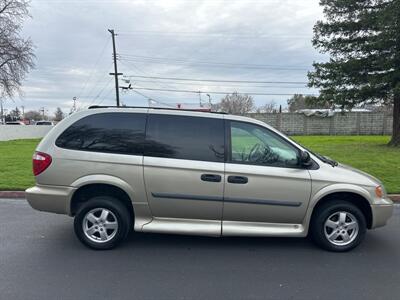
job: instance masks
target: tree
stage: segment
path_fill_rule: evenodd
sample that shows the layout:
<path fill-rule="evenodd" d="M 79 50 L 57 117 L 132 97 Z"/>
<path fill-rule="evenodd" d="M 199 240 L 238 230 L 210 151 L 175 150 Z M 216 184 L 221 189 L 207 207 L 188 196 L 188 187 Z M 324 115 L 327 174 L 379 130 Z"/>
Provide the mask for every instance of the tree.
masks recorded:
<path fill-rule="evenodd" d="M 315 100 L 315 97 L 311 96 L 305 96 L 301 94 L 296 94 L 291 97 L 291 98 L 287 100 L 289 112 L 295 112 L 298 110 L 304 109 L 319 108 L 329 108 L 329 103 L 325 101 L 323 102 L 319 102 Z"/>
<path fill-rule="evenodd" d="M 320 4 L 324 7 L 325 20 L 317 22 L 314 28 L 313 46 L 322 52 L 330 54 L 330 61 L 322 63 L 313 63 L 314 70 L 308 74 L 310 87 L 316 87 L 320 89 L 319 101 L 331 100 L 345 108 L 350 108 L 360 105 L 378 103 L 393 104 L 393 134 L 389 145 L 400 146 L 400 0 L 321 0 Z"/>
<path fill-rule="evenodd" d="M 235 91 L 234 93 L 226 95 L 217 105 L 214 105 L 214 109 L 224 112 L 237 115 L 243 115 L 250 112 L 254 109 L 254 101 L 252 97 L 248 95 L 244 94 L 239 94 Z"/>
<path fill-rule="evenodd" d="M 40 112 L 38 111 L 34 111 L 33 110 L 25 112 L 25 119 L 36 121 L 42 120 L 42 116 Z"/>
<path fill-rule="evenodd" d="M 11 98 L 17 93 L 21 94 L 21 86 L 27 72 L 34 67 L 34 60 L 33 45 L 31 40 L 22 38 L 20 34 L 22 29 L 22 22 L 28 15 L 28 7 L 29 1 L 25 0 L 0 0 L 0 99 L 5 98 Z"/>
<path fill-rule="evenodd" d="M 21 113 L 19 109 L 18 108 L 17 106 L 14 110 L 11 110 L 9 115 L 10 115 L 11 120 L 15 121 L 20 120 L 21 116 Z"/>
<path fill-rule="evenodd" d="M 54 114 L 54 121 L 58 121 L 57 122 L 62 120 L 64 118 L 64 114 L 60 107 L 57 107 L 57 108 Z"/>
<path fill-rule="evenodd" d="M 275 101 L 270 101 L 261 106 L 257 108 L 257 113 L 273 113 L 277 111 L 278 110 Z"/>

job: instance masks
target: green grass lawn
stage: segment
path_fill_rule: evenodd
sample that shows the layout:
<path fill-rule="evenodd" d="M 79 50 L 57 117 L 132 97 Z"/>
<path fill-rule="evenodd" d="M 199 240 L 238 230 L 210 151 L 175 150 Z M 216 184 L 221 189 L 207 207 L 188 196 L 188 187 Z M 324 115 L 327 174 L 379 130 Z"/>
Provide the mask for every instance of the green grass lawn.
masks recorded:
<path fill-rule="evenodd" d="M 0 190 L 23 190 L 33 185 L 34 183 L 34 178 L 32 172 L 32 156 L 35 149 L 40 140 L 41 139 L 32 139 L 28 140 L 0 141 Z"/>
<path fill-rule="evenodd" d="M 388 136 L 297 136 L 293 138 L 301 144 L 313 151 L 318 152 L 329 157 L 367 172 L 381 179 L 390 193 L 400 193 L 400 149 L 391 148 L 386 146 L 389 140 Z M 23 140 L 0 142 L 0 190 L 22 190 L 34 184 L 31 163 L 31 159 L 34 149 L 40 140 L 37 139 L 33 140 Z"/>
<path fill-rule="evenodd" d="M 400 149 L 386 146 L 390 138 L 387 136 L 297 136 L 293 139 L 311 150 L 322 154 L 338 161 L 342 163 L 347 164 L 364 171 L 380 179 L 384 184 L 389 193 L 400 193 Z"/>

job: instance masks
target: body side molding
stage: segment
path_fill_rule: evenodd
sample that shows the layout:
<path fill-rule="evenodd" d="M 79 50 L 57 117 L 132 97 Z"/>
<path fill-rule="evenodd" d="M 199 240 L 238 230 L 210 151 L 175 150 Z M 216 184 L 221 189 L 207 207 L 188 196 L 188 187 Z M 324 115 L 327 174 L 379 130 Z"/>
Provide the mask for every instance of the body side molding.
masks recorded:
<path fill-rule="evenodd" d="M 194 200 L 205 201 L 221 201 L 233 203 L 257 204 L 264 205 L 287 206 L 293 207 L 297 207 L 301 206 L 302 202 L 290 201 L 270 200 L 260 199 L 256 199 L 227 197 L 223 198 L 224 197 L 212 196 L 192 195 L 180 194 L 160 193 L 156 193 L 152 192 L 152 196 L 157 198 L 174 199 Z"/>

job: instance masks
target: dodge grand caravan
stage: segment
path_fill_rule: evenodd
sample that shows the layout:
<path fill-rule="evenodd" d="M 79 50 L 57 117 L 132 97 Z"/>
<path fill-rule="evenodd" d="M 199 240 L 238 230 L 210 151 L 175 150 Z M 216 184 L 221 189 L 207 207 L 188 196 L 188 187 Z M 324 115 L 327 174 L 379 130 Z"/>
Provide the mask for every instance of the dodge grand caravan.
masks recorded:
<path fill-rule="evenodd" d="M 302 237 L 309 235 L 319 246 L 332 251 L 347 251 L 357 246 L 363 239 L 367 230 L 385 225 L 392 214 L 393 204 L 388 198 L 382 183 L 372 176 L 307 150 L 265 123 L 250 118 L 216 113 L 150 108 L 93 107 L 87 110 L 73 114 L 55 126 L 39 144 L 33 157 L 33 170 L 37 185 L 26 190 L 26 197 L 31 206 L 38 210 L 73 216 L 75 233 L 82 243 L 94 249 L 110 249 L 119 244 L 131 231 L 216 236 L 244 236 L 265 237 L 269 236 Z"/>

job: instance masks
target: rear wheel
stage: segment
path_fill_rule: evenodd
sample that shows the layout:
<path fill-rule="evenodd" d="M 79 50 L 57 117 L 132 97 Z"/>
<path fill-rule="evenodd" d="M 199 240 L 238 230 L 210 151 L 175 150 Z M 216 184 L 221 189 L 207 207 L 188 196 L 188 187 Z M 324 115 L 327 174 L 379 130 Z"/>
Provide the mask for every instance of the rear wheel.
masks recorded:
<path fill-rule="evenodd" d="M 333 201 L 324 204 L 314 213 L 310 228 L 311 236 L 315 243 L 326 250 L 338 252 L 348 251 L 354 248 L 360 244 L 364 237 L 366 232 L 366 222 L 365 217 L 359 208 L 352 204 L 346 201 Z"/>
<path fill-rule="evenodd" d="M 100 197 L 95 197 L 82 204 L 75 217 L 74 224 L 74 229 L 77 236 L 83 244 L 93 249 L 104 250 L 113 248 L 125 239 L 131 226 L 131 222 L 129 213 L 127 209 L 118 199 L 107 196 L 98 196 Z"/>

